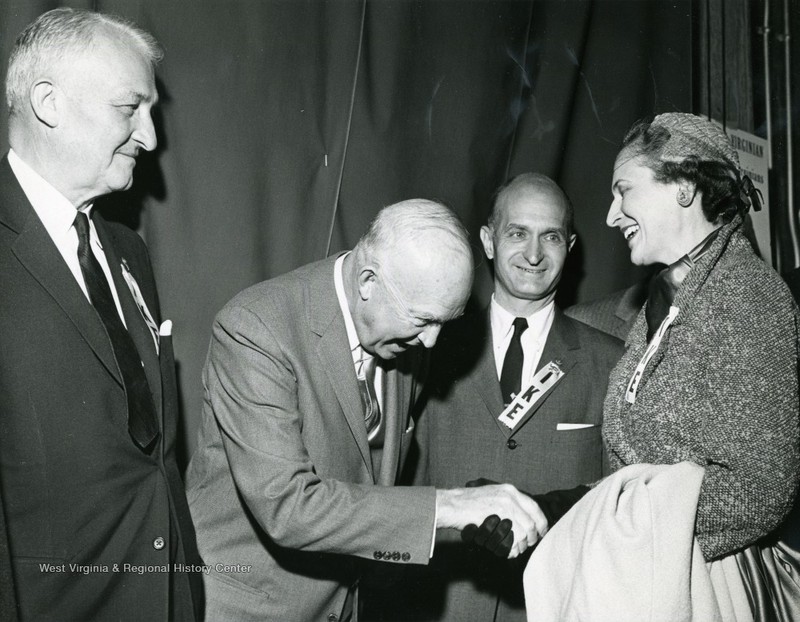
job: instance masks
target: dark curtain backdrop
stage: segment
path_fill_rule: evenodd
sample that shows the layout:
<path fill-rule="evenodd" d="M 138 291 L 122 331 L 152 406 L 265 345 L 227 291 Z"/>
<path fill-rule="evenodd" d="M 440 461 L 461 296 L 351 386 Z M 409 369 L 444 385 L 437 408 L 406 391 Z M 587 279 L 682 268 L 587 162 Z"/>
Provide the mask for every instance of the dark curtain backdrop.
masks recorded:
<path fill-rule="evenodd" d="M 162 104 L 157 115 L 159 149 L 139 161 L 134 190 L 103 202 L 103 210 L 137 228 L 148 243 L 158 279 L 164 315 L 174 321 L 188 455 L 193 448 L 202 402 L 201 373 L 214 314 L 239 289 L 353 245 L 380 207 L 410 197 L 436 198 L 454 207 L 473 233 L 478 260 L 477 230 L 484 220 L 493 190 L 509 176 L 532 169 L 550 175 L 565 188 L 575 205 L 578 238 L 560 294 L 562 305 L 592 299 L 623 288 L 642 276 L 631 267 L 621 235 L 605 227 L 612 164 L 621 138 L 634 119 L 664 111 L 692 109 L 692 3 L 688 0 L 543 0 L 539 1 L 449 0 L 268 0 L 262 1 L 116 0 L 69 2 L 0 0 L 0 41 L 4 65 L 16 34 L 40 12 L 64 4 L 127 15 L 154 34 L 164 46 L 167 54 L 157 73 Z M 476 277 L 476 300 L 483 304 L 492 284 L 484 261 Z M 1 149 L 7 149 L 4 108 Z"/>

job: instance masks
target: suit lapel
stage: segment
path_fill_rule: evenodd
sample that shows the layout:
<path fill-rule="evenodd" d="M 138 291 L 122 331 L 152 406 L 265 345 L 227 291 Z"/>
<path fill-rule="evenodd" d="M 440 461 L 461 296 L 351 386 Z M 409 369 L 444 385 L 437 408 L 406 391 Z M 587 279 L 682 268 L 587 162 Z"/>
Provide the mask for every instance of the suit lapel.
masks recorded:
<path fill-rule="evenodd" d="M 6 157 L 0 164 L 0 185 L 5 195 L 1 207 L 0 220 L 11 229 L 19 233 L 12 246 L 12 251 L 22 265 L 56 302 L 115 380 L 122 386 L 122 379 L 108 337 L 100 319 L 81 289 L 14 176 Z"/>
<path fill-rule="evenodd" d="M 615 310 L 615 314 L 618 319 L 622 321 L 623 325 L 630 327 L 644 305 L 647 297 L 649 281 L 640 281 L 624 291 Z"/>
<path fill-rule="evenodd" d="M 537 372 L 552 361 L 557 363 L 566 376 L 577 362 L 577 355 L 581 345 L 566 325 L 567 322 L 562 312 L 556 307 L 552 326 L 550 330 L 537 367 Z M 512 436 L 518 432 L 531 419 L 563 381 L 563 377 L 547 390 L 524 416 L 515 427 L 513 431 L 498 422 Z"/>
<path fill-rule="evenodd" d="M 96 215 L 93 219 L 97 233 L 112 275 L 113 282 L 119 298 L 127 329 L 135 345 L 143 363 L 150 390 L 158 413 L 162 412 L 162 395 L 160 366 L 152 336 L 131 293 L 130 289 L 122 276 L 121 265 L 121 256 L 117 254 L 118 239 L 113 236 L 103 218 Z M 121 254 L 125 249 L 119 249 Z"/>
<path fill-rule="evenodd" d="M 475 334 L 481 334 L 485 336 L 478 358 L 471 384 L 473 390 L 485 406 L 488 414 L 505 436 L 510 436 L 511 431 L 497 419 L 503 410 L 503 398 L 498 377 L 493 345 L 493 340 L 489 306 L 480 316 L 480 324 L 475 327 Z"/>
<path fill-rule="evenodd" d="M 335 258 L 330 258 L 313 271 L 307 285 L 308 312 L 311 329 L 319 338 L 317 350 L 346 422 L 349 427 L 370 477 L 374 478 L 362 406 L 345 325 L 339 306 L 334 284 L 334 270 Z"/>

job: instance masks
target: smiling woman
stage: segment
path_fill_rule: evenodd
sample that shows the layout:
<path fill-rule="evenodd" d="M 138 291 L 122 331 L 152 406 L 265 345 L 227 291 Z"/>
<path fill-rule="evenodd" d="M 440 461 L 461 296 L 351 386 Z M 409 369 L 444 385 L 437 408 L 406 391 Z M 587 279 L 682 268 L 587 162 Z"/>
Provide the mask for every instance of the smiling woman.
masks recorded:
<path fill-rule="evenodd" d="M 798 310 L 782 279 L 756 255 L 741 229 L 748 209 L 761 206 L 724 132 L 710 121 L 688 114 L 670 113 L 633 125 L 615 162 L 608 225 L 622 230 L 635 264 L 669 264 L 650 281 L 649 296 L 628 337 L 626 351 L 610 375 L 603 413 L 603 436 L 611 470 L 620 472 L 593 489 L 547 537 L 526 569 L 526 599 L 530 619 L 550 619 L 540 607 L 588 608 L 602 619 L 642 619 L 630 614 L 639 594 L 652 595 L 673 607 L 686 601 L 728 612 L 718 617 L 699 615 L 703 619 L 798 619 L 771 614 L 798 600 L 796 578 L 791 589 L 778 585 L 782 565 L 767 561 L 775 554 L 786 564 L 791 558 L 774 535 L 791 510 L 800 477 L 800 397 L 798 391 Z M 659 511 L 650 506 L 637 519 L 627 520 L 625 513 L 649 483 L 642 471 L 689 462 L 700 467 L 699 494 L 695 488 L 692 504 L 666 522 L 658 523 Z M 676 562 L 665 550 L 693 549 L 677 539 L 682 520 L 689 538 L 694 537 L 695 560 L 713 563 Z M 547 585 L 551 550 L 570 570 L 563 590 Z M 669 489 L 671 511 L 690 496 L 684 482 Z M 631 597 L 614 602 L 603 586 L 630 587 Z M 649 584 L 648 565 L 669 572 L 670 580 Z M 594 547 L 588 534 L 606 545 L 618 536 L 625 546 Z M 586 571 L 593 562 L 602 564 L 605 576 Z M 628 557 L 645 548 L 650 551 L 648 559 Z M 704 576 L 711 596 L 695 580 Z M 638 497 L 655 500 L 654 488 Z M 613 486 L 630 477 L 619 494 Z M 612 499 L 609 512 L 602 508 L 604 498 Z M 657 543 L 671 543 L 659 556 Z M 631 544 L 640 534 L 647 546 Z M 581 593 L 580 606 L 568 599 Z M 669 582 L 683 587 L 672 591 Z"/>
<path fill-rule="evenodd" d="M 605 409 L 604 433 L 614 469 L 640 462 L 663 464 L 690 460 L 706 468 L 697 514 L 696 534 L 706 559 L 715 559 L 747 546 L 778 527 L 789 511 L 798 481 L 798 453 L 797 310 L 782 279 L 755 255 L 742 230 L 744 216 L 756 198 L 739 167 L 737 156 L 720 127 L 693 115 L 669 113 L 635 125 L 628 134 L 614 168 L 613 197 L 607 224 L 619 227 L 628 242 L 633 263 L 668 263 L 651 283 L 648 300 L 628 340 L 629 348 L 612 374 Z"/>
<path fill-rule="evenodd" d="M 693 115 L 672 113 L 633 126 L 615 163 L 608 225 L 619 228 L 630 246 L 632 262 L 669 264 L 650 283 L 649 297 L 630 334 L 627 351 L 611 375 L 605 404 L 603 432 L 613 470 L 639 463 L 668 465 L 691 460 L 705 469 L 696 512 L 695 535 L 706 561 L 723 559 L 749 546 L 753 550 L 784 521 L 792 505 L 800 473 L 798 378 L 797 374 L 798 312 L 789 291 L 777 274 L 756 255 L 741 229 L 750 206 L 760 207 L 759 200 L 739 166 L 737 156 L 720 127 Z"/>

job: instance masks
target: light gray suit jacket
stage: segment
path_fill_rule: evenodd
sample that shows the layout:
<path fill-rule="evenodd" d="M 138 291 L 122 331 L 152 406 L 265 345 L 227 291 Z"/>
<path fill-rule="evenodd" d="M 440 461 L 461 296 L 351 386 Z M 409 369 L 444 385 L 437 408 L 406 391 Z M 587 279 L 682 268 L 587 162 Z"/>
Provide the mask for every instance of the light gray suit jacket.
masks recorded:
<path fill-rule="evenodd" d="M 435 491 L 431 488 L 392 488 L 408 449 L 414 425 L 409 413 L 421 389 L 418 378 L 423 355 L 412 351 L 394 361 L 385 372 L 384 412 L 386 431 L 379 478 L 375 476 L 346 329 L 334 289 L 334 257 L 248 288 L 229 302 L 216 319 L 204 375 L 205 399 L 198 447 L 187 473 L 188 496 L 201 554 L 211 569 L 206 578 L 207 619 L 296 621 L 333 620 L 341 615 L 342 607 L 365 562 L 356 558 L 404 563 L 428 563 L 434 529 Z"/>

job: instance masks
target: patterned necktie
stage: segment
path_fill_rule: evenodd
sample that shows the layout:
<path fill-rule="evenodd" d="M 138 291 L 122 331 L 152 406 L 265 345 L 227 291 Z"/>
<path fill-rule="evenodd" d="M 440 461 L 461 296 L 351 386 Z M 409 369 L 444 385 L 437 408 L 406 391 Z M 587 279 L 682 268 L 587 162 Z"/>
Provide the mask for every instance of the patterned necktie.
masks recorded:
<path fill-rule="evenodd" d="M 361 398 L 364 409 L 364 416 L 368 439 L 373 441 L 380 427 L 382 417 L 375 387 L 376 359 L 374 357 L 362 352 L 362 357 L 359 362 L 360 367 L 357 374 Z"/>
<path fill-rule="evenodd" d="M 131 437 L 140 449 L 147 452 L 159 433 L 159 429 L 154 404 L 141 359 L 134 343 L 123 323 L 117 310 L 109 284 L 101 267 L 90 248 L 90 234 L 88 217 L 79 210 L 75 222 L 79 240 L 78 255 L 80 266 L 89 294 L 90 299 L 105 328 L 123 379 L 128 407 L 128 427 Z"/>
<path fill-rule="evenodd" d="M 521 335 L 528 327 L 527 319 L 518 317 L 513 321 L 514 332 L 506 352 L 501 372 L 500 383 L 504 404 L 510 404 L 516 394 L 520 393 L 523 362 L 524 356 L 521 341 Z"/>

